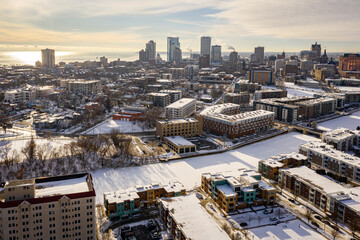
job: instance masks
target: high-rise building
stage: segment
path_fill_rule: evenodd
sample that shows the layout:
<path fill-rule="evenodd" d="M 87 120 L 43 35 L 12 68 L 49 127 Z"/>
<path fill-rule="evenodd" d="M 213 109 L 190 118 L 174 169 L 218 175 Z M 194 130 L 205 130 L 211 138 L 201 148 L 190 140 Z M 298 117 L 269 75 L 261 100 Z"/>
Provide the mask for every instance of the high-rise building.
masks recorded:
<path fill-rule="evenodd" d="M 219 45 L 214 45 L 213 47 L 212 45 L 211 56 L 211 62 L 216 63 L 220 63 L 221 61 L 221 46 Z"/>
<path fill-rule="evenodd" d="M 200 70 L 202 68 L 208 68 L 210 65 L 210 55 L 206 54 L 199 57 L 199 66 Z"/>
<path fill-rule="evenodd" d="M 145 48 L 146 56 L 146 60 L 149 61 L 151 60 L 155 60 L 156 56 L 156 42 L 155 42 L 152 40 L 150 40 L 146 45 L 146 50 Z"/>
<path fill-rule="evenodd" d="M 237 63 L 238 59 L 238 53 L 235 51 L 234 51 L 230 53 L 229 56 L 229 61 L 233 63 Z"/>
<path fill-rule="evenodd" d="M 179 48 L 180 50 L 180 46 L 179 37 L 168 37 L 167 40 L 167 61 L 170 62 L 174 61 L 174 52 L 176 48 Z"/>
<path fill-rule="evenodd" d="M 42 67 L 49 68 L 54 68 L 55 66 L 55 50 L 46 48 L 46 49 L 41 50 L 42 56 Z"/>
<path fill-rule="evenodd" d="M 360 78 L 360 54 L 350 53 L 346 53 L 341 56 L 339 62 L 339 72 L 341 76 L 348 78 L 352 77 L 359 78 Z"/>
<path fill-rule="evenodd" d="M 201 36 L 200 56 L 207 55 L 211 56 L 210 55 L 211 41 L 211 37 L 207 36 L 203 36 L 202 38 Z"/>
<path fill-rule="evenodd" d="M 146 62 L 146 53 L 143 49 L 139 51 L 139 61 L 144 62 Z"/>
<path fill-rule="evenodd" d="M 320 58 L 321 56 L 321 44 L 317 44 L 317 41 L 316 43 L 311 45 L 311 49 L 309 50 L 316 52 L 317 57 Z"/>
<path fill-rule="evenodd" d="M 255 47 L 255 52 L 254 50 L 255 57 L 256 62 L 255 60 L 255 62 L 260 64 L 264 63 L 264 47 L 262 47 L 258 46 L 260 47 Z"/>
<path fill-rule="evenodd" d="M 47 239 L 51 240 L 58 239 L 96 239 L 95 204 L 95 198 L 96 196 L 92 181 L 91 175 L 87 173 L 64 176 L 46 177 L 9 181 L 2 183 L 3 193 L 2 200 L 0 203 L 1 218 L 0 219 L 0 239 Z"/>
<path fill-rule="evenodd" d="M 100 61 L 102 65 L 103 66 L 107 66 L 108 64 L 108 59 L 104 56 L 102 57 L 100 57 Z"/>
<path fill-rule="evenodd" d="M 182 52 L 180 48 L 181 47 L 175 47 L 174 51 L 173 52 L 173 60 L 171 60 L 177 63 L 181 62 L 182 58 Z"/>

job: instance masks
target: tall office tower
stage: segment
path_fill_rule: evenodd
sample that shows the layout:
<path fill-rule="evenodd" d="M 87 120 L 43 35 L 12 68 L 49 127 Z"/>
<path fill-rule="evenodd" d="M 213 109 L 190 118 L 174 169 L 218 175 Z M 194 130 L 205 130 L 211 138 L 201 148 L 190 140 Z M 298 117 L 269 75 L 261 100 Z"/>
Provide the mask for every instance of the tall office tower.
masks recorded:
<path fill-rule="evenodd" d="M 316 43 L 311 45 L 311 49 L 309 50 L 316 52 L 317 57 L 320 58 L 321 56 L 321 44 L 317 44 L 317 41 Z"/>
<path fill-rule="evenodd" d="M 258 46 L 260 47 L 255 47 L 255 52 L 254 52 L 256 59 L 256 61 L 255 62 L 260 64 L 264 63 L 264 47 L 262 47 Z"/>
<path fill-rule="evenodd" d="M 146 62 L 146 53 L 143 49 L 139 51 L 139 61 L 144 62 Z"/>
<path fill-rule="evenodd" d="M 211 41 L 211 37 L 207 36 L 203 36 L 202 38 L 201 36 L 200 56 L 207 55 L 211 56 L 210 55 Z"/>
<path fill-rule="evenodd" d="M 155 60 L 156 56 L 156 42 L 155 42 L 152 40 L 150 40 L 146 45 L 146 50 L 145 48 L 146 55 L 146 59 L 147 61 L 151 60 Z"/>
<path fill-rule="evenodd" d="M 211 62 L 214 63 L 220 63 L 221 61 L 221 46 L 219 45 L 214 45 L 213 47 L 212 45 L 211 54 Z"/>
<path fill-rule="evenodd" d="M 175 47 L 173 54 L 173 61 L 177 63 L 181 62 L 182 58 L 182 51 L 179 47 Z"/>
<path fill-rule="evenodd" d="M 230 53 L 229 56 L 229 61 L 232 63 L 236 63 L 238 60 L 238 53 L 235 51 L 234 51 Z"/>
<path fill-rule="evenodd" d="M 41 50 L 42 56 L 42 67 L 49 68 L 54 68 L 55 66 L 55 50 L 46 48 L 46 49 Z"/>
<path fill-rule="evenodd" d="M 180 46 L 179 37 L 168 37 L 167 40 L 167 61 L 170 62 L 174 61 L 174 52 L 176 48 L 179 48 L 180 50 Z"/>

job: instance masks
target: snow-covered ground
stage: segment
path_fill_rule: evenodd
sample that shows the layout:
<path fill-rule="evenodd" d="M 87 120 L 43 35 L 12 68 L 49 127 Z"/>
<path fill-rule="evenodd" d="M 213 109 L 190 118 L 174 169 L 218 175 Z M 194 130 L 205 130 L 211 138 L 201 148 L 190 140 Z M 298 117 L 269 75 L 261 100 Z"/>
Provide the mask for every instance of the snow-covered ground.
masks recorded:
<path fill-rule="evenodd" d="M 182 160 L 171 161 L 166 163 L 160 163 L 127 168 L 111 169 L 102 169 L 92 172 L 94 185 L 97 197 L 96 198 L 97 203 L 103 203 L 103 192 L 114 191 L 123 188 L 127 188 L 132 187 L 138 184 L 147 185 L 152 181 L 156 181 L 163 184 L 168 184 L 171 179 L 176 179 L 182 182 L 187 189 L 190 189 L 200 185 L 201 179 L 201 174 L 205 172 L 215 172 L 224 171 L 242 168 L 249 168 L 253 169 L 257 168 L 259 160 L 268 158 L 268 157 L 282 153 L 297 152 L 299 145 L 305 142 L 317 140 L 316 138 L 298 133 L 295 132 L 286 134 L 253 144 L 234 150 L 218 154 L 189 158 Z"/>
<path fill-rule="evenodd" d="M 312 240 L 317 239 L 315 240 L 327 239 L 310 227 L 301 221 L 297 219 L 298 220 L 293 220 L 286 223 L 279 223 L 281 224 L 267 226 L 251 229 L 249 235 L 248 234 L 249 239 L 275 240 L 295 239 L 308 240 Z"/>
<path fill-rule="evenodd" d="M 296 216 L 295 216 L 291 213 L 280 207 L 274 208 L 272 213 L 265 214 L 263 209 L 266 207 L 262 207 L 261 210 L 257 210 L 256 213 L 248 210 L 248 212 L 238 214 L 229 216 L 228 219 L 229 219 L 233 220 L 239 224 L 242 223 L 247 223 L 248 225 L 249 226 L 243 228 L 249 228 L 258 227 L 260 226 L 272 224 L 278 221 L 283 222 L 296 219 Z M 268 208 L 267 211 L 271 211 L 271 208 Z M 269 219 L 273 218 L 272 221 Z"/>
<path fill-rule="evenodd" d="M 121 133 L 142 132 L 147 131 L 153 131 L 156 129 L 142 129 L 142 127 L 136 122 L 124 121 L 108 119 L 103 122 L 83 132 L 82 133 L 82 134 L 89 135 L 104 134 L 108 134 L 115 130 L 119 131 Z"/>
<path fill-rule="evenodd" d="M 34 139 L 37 145 L 40 146 L 45 146 L 46 148 L 47 153 L 49 153 L 52 149 L 57 148 L 59 148 L 74 141 L 74 140 L 67 138 L 62 138 L 50 139 L 43 138 L 39 139 Z M 21 151 L 26 145 L 30 140 L 30 138 L 28 139 L 17 140 L 9 141 L 4 141 L 3 144 L 0 144 L 0 147 L 10 146 L 10 151 L 14 151 L 15 149 L 22 157 Z"/>
<path fill-rule="evenodd" d="M 285 82 L 285 86 L 287 91 L 288 91 L 288 95 L 289 97 L 294 96 L 313 96 L 313 94 L 317 93 L 324 92 L 322 89 L 318 89 L 310 88 L 303 86 L 296 85 L 293 83 L 289 82 Z"/>
<path fill-rule="evenodd" d="M 329 130 L 339 128 L 341 127 L 346 128 L 353 130 L 355 130 L 357 126 L 360 126 L 360 111 L 359 111 L 350 115 L 323 122 L 318 124 L 318 128 L 324 130 Z"/>
<path fill-rule="evenodd" d="M 360 87 L 353 87 L 341 86 L 337 86 L 335 87 L 343 92 L 358 92 L 360 91 Z"/>

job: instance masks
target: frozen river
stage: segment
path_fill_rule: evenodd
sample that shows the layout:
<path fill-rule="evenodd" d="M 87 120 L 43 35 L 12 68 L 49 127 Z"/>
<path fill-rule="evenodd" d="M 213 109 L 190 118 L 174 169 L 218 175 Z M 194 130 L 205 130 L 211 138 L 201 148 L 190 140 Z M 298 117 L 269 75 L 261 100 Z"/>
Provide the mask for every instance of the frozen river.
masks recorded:
<path fill-rule="evenodd" d="M 268 157 L 282 153 L 298 152 L 298 146 L 306 141 L 317 140 L 314 137 L 300 134 L 296 132 L 292 132 L 234 150 L 223 153 L 205 156 L 190 158 L 162 163 L 134 167 L 113 169 L 113 168 L 102 169 L 92 172 L 93 180 L 96 193 L 96 203 L 103 203 L 103 193 L 109 191 L 114 191 L 119 189 L 132 187 L 139 184 L 146 185 L 152 181 L 156 181 L 162 184 L 166 184 L 171 180 L 176 179 L 182 182 L 186 189 L 190 189 L 201 184 L 201 174 L 205 172 L 212 172 L 212 173 L 242 168 L 249 168 L 253 169 L 257 168 L 259 160 L 268 158 Z"/>

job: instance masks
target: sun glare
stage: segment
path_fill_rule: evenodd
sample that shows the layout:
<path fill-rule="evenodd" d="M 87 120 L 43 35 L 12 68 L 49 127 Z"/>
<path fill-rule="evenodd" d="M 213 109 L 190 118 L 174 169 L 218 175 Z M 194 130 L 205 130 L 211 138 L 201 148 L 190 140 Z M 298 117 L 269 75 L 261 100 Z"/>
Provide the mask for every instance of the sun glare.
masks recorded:
<path fill-rule="evenodd" d="M 39 51 L 25 51 L 23 52 L 10 52 L 5 55 L 7 55 L 11 57 L 15 60 L 20 61 L 24 64 L 34 65 L 36 61 L 41 61 L 41 52 Z M 56 57 L 69 55 L 72 53 L 68 52 L 55 52 Z"/>

